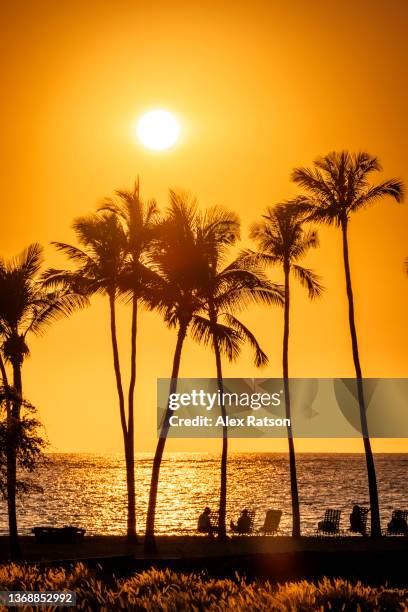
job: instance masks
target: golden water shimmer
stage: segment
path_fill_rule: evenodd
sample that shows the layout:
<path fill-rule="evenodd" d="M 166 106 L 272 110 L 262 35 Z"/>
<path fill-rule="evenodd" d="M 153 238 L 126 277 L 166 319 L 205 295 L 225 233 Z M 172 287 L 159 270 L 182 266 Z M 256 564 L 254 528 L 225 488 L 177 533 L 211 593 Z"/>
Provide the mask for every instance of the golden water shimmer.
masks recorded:
<path fill-rule="evenodd" d="M 44 488 L 44 494 L 31 495 L 19 504 L 19 523 L 22 534 L 29 533 L 33 526 L 74 524 L 86 528 L 88 534 L 126 534 L 126 485 L 123 459 L 119 455 L 57 454 L 51 456 L 48 467 L 38 472 L 36 479 Z M 198 516 L 206 505 L 217 510 L 219 499 L 219 456 L 214 454 L 188 453 L 169 453 L 164 460 L 161 475 L 156 524 L 158 534 L 186 534 L 195 532 Z M 340 508 L 343 512 L 342 527 L 348 528 L 348 516 L 354 503 L 369 506 L 364 455 L 300 454 L 298 460 L 299 487 L 301 506 L 302 533 L 312 534 L 326 507 Z M 256 510 L 255 527 L 261 527 L 267 509 L 274 508 L 283 510 L 280 534 L 289 535 L 291 530 L 291 510 L 287 456 L 283 454 L 232 454 L 228 466 L 228 505 L 227 520 L 236 519 L 243 507 Z M 383 527 L 389 520 L 392 509 L 406 506 L 406 483 L 408 479 L 408 459 L 406 455 L 386 454 L 376 456 Z M 151 471 L 151 454 L 139 454 L 136 463 L 137 485 L 136 491 L 138 531 L 144 530 Z M 6 514 L 3 501 L 0 507 L 0 534 L 7 534 Z"/>

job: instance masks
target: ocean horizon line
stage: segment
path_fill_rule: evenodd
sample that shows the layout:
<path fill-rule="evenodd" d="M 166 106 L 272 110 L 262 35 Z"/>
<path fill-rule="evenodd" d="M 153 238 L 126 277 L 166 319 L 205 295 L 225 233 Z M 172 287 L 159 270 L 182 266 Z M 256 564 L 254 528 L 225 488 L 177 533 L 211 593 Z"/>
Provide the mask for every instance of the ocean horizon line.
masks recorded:
<path fill-rule="evenodd" d="M 57 451 L 48 451 L 43 454 L 48 455 L 71 455 L 116 456 L 123 457 L 123 451 L 92 451 L 70 450 L 59 450 Z M 345 451 L 341 452 L 337 451 L 298 451 L 296 455 L 323 455 L 321 456 L 352 455 L 357 456 L 364 455 L 364 451 Z M 173 450 L 171 451 L 166 451 L 165 456 L 172 455 L 206 455 L 217 456 L 221 453 L 218 451 L 205 451 Z M 284 456 L 288 454 L 288 451 L 230 451 L 229 455 L 275 455 Z M 379 452 L 373 451 L 373 454 L 378 456 L 385 455 L 408 455 L 408 452 L 398 451 L 383 451 Z M 150 451 L 136 451 L 133 455 L 138 456 L 154 455 L 154 450 Z"/>

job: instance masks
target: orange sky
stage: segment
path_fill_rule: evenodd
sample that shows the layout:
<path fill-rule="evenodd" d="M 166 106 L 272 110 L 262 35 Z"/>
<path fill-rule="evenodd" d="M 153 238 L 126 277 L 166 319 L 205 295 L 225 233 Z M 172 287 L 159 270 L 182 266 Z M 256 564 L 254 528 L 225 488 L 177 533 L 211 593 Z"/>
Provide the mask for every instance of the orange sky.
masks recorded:
<path fill-rule="evenodd" d="M 247 226 L 268 206 L 297 192 L 288 179 L 292 167 L 310 164 L 315 157 L 334 149 L 366 150 L 381 157 L 386 176 L 400 176 L 408 183 L 408 129 L 406 119 L 408 84 L 406 30 L 408 7 L 406 0 L 331 2 L 299 0 L 280 2 L 173 2 L 61 2 L 15 2 L 3 7 L 1 51 L 3 94 L 0 101 L 2 146 L 0 253 L 9 257 L 34 240 L 45 245 L 48 264 L 63 264 L 48 244 L 51 240 L 72 241 L 71 219 L 91 211 L 97 202 L 116 188 L 130 187 L 137 173 L 141 177 L 142 195 L 166 205 L 168 187 L 190 190 L 204 206 L 217 203 L 236 210 L 242 218 L 245 243 Z M 31 340 L 32 355 L 23 369 L 26 397 L 39 407 L 53 450 L 122 451 L 110 351 L 107 303 L 96 299 L 92 308 L 54 326 L 44 338 Z M 385 202 L 355 217 L 350 228 L 350 246 L 363 370 L 366 376 L 407 377 L 407 311 L 408 285 L 402 262 L 407 255 L 408 207 Z M 304 262 L 323 276 L 327 292 L 319 302 L 309 303 L 303 290 L 294 290 L 290 363 L 292 376 L 353 376 L 339 236 L 335 229 L 320 229 L 321 247 Z M 140 322 L 137 406 L 137 448 L 151 451 L 155 441 L 155 379 L 169 376 L 175 333 L 165 330 L 158 317 L 149 313 Z M 178 147 L 166 153 L 149 153 L 133 140 L 131 122 L 146 109 L 159 106 L 174 111 L 182 121 L 183 137 Z M 245 316 L 270 356 L 271 366 L 258 375 L 280 376 L 282 312 L 258 310 Z M 212 353 L 187 342 L 180 373 L 184 376 L 214 376 Z M 299 441 L 297 448 L 305 450 L 362 450 L 361 441 Z M 285 450 L 285 442 L 236 440 L 230 446 L 238 450 Z M 225 367 L 225 376 L 257 376 L 246 352 L 237 364 Z M 218 449 L 219 441 L 171 441 L 169 449 Z M 376 442 L 375 450 L 408 450 L 407 440 Z M 120 316 L 122 346 L 127 350 L 128 310 L 122 309 Z"/>

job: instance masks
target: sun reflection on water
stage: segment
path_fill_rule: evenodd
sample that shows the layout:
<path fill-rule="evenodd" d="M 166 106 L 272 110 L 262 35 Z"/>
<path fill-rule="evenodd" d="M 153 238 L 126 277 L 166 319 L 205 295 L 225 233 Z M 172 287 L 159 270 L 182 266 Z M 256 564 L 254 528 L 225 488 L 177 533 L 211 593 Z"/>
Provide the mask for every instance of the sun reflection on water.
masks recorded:
<path fill-rule="evenodd" d="M 51 456 L 49 464 L 36 474 L 36 481 L 44 487 L 44 494 L 32 494 L 19 503 L 19 522 L 21 533 L 30 533 L 32 526 L 75 524 L 85 527 L 88 534 L 123 534 L 126 529 L 126 483 L 123 458 L 117 455 L 61 454 Z M 157 532 L 161 534 L 194 533 L 198 515 L 206 505 L 217 509 L 219 489 L 219 456 L 200 453 L 169 453 L 164 460 L 161 473 L 156 520 Z M 300 455 L 298 461 L 299 487 L 301 502 L 302 527 L 303 533 L 312 533 L 325 508 L 330 506 L 342 509 L 345 529 L 351 507 L 355 503 L 369 505 L 364 458 L 358 455 Z M 261 527 L 267 508 L 278 508 L 283 511 L 281 533 L 290 534 L 290 493 L 287 455 L 281 454 L 254 454 L 231 454 L 228 470 L 228 509 L 227 520 L 235 519 L 243 507 L 256 510 L 256 527 Z M 408 478 L 408 459 L 406 455 L 381 455 L 376 457 L 376 461 L 384 525 L 393 509 L 406 503 L 405 492 L 401 484 Z M 151 454 L 139 454 L 136 463 L 138 532 L 144 528 L 151 473 Z M 0 506 L 0 534 L 8 533 L 4 501 Z"/>

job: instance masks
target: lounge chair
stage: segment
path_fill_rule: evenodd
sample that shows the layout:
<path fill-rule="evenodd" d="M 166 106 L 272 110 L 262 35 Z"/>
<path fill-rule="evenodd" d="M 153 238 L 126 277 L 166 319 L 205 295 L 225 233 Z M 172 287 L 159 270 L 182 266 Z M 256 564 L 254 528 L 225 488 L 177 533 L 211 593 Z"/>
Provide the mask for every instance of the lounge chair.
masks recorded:
<path fill-rule="evenodd" d="M 278 510 L 270 509 L 266 513 L 264 524 L 260 529 L 259 532 L 263 533 L 263 535 L 275 535 L 278 531 L 282 514 L 282 510 Z"/>
<path fill-rule="evenodd" d="M 327 509 L 325 512 L 324 519 L 318 523 L 316 534 L 319 535 L 323 534 L 326 535 L 340 535 L 340 530 L 339 526 L 340 524 L 341 510 L 335 509 Z"/>
<path fill-rule="evenodd" d="M 348 530 L 355 533 L 360 533 L 363 535 L 367 535 L 367 524 L 368 514 L 370 510 L 369 508 L 359 507 L 361 506 L 355 506 L 357 510 L 357 514 L 355 518 L 357 524 L 359 528 L 353 528 L 351 525 Z"/>
<path fill-rule="evenodd" d="M 238 529 L 233 529 L 231 525 L 231 528 L 232 532 L 238 535 L 248 535 L 252 533 L 253 533 L 254 527 L 255 511 L 248 511 L 249 524 L 249 528 L 244 531 L 242 531 L 237 528 Z"/>
<path fill-rule="evenodd" d="M 386 534 L 389 535 L 408 535 L 407 522 L 408 524 L 408 510 L 403 510 L 397 509 L 392 512 L 391 522 L 388 524 Z"/>
<path fill-rule="evenodd" d="M 85 532 L 85 529 L 70 526 L 66 526 L 61 528 L 51 527 L 36 527 L 32 529 L 32 533 L 33 533 L 37 542 L 52 542 L 77 543 L 83 540 Z"/>

